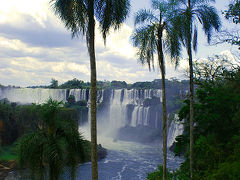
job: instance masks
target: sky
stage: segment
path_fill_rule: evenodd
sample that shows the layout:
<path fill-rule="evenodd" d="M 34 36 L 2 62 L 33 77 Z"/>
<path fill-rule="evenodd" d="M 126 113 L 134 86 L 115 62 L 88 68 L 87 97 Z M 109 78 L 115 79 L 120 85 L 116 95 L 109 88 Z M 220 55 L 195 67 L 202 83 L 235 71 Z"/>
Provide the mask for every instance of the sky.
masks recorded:
<path fill-rule="evenodd" d="M 85 38 L 81 37 L 72 39 L 71 32 L 66 30 L 63 23 L 55 16 L 51 8 L 48 0 L 0 0 L 0 84 L 5 85 L 25 86 L 42 85 L 49 85 L 52 78 L 58 80 L 60 84 L 74 78 L 80 79 L 86 81 L 90 81 L 90 77 L 89 58 L 86 45 Z M 134 14 L 138 9 L 150 7 L 150 0 L 131 0 L 131 12 L 128 18 L 119 31 L 112 31 L 107 38 L 107 43 L 105 47 L 98 29 L 96 32 L 96 50 L 97 72 L 97 79 L 110 81 L 115 80 L 125 81 L 131 83 L 138 81 L 151 81 L 155 79 L 161 78 L 158 68 L 153 71 L 149 72 L 148 67 L 140 64 L 136 55 L 136 50 L 132 45 L 130 38 L 134 30 Z M 203 33 L 199 34 L 198 53 L 193 55 L 196 60 L 217 54 L 228 53 L 237 50 L 228 44 L 209 46 L 206 41 Z M 166 74 L 167 78 L 175 77 L 178 79 L 185 79 L 184 70 L 187 66 L 186 53 L 183 51 L 182 59 L 180 67 L 176 70 L 173 64 L 166 57 Z M 219 12 L 227 8 L 229 0 L 217 0 L 215 5 Z M 221 15 L 223 22 L 223 28 L 229 27 L 234 28 L 236 27 L 229 23 Z"/>

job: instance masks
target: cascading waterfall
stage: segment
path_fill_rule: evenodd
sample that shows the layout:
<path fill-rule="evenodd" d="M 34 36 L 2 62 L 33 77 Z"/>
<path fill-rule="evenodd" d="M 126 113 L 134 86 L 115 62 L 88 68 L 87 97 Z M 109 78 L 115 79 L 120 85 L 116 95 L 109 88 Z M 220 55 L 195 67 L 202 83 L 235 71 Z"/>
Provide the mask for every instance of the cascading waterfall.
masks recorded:
<path fill-rule="evenodd" d="M 73 95 L 74 96 L 76 101 L 85 100 L 87 100 L 87 96 L 86 93 L 87 93 L 86 89 L 70 89 L 69 95 Z"/>
<path fill-rule="evenodd" d="M 126 107 L 124 103 L 122 101 L 121 103 L 122 94 L 122 90 L 120 89 L 118 90 L 112 90 L 112 93 L 110 101 L 109 119 L 109 122 L 111 129 L 115 130 L 125 125 L 126 113 Z"/>
<path fill-rule="evenodd" d="M 174 142 L 176 137 L 182 134 L 184 130 L 184 128 L 183 124 L 179 123 L 177 120 L 179 119 L 177 114 L 175 114 L 174 117 L 174 119 L 170 124 L 168 128 L 168 132 L 167 141 L 168 147 L 172 145 Z"/>
<path fill-rule="evenodd" d="M 116 133 L 119 128 L 126 126 L 136 127 L 139 126 L 145 126 L 153 128 L 161 128 L 161 108 L 160 104 L 162 91 L 159 89 L 113 89 L 111 90 L 99 90 L 97 93 L 97 101 L 98 105 L 103 105 L 102 109 L 98 113 L 98 122 L 100 128 L 102 128 L 102 132 L 107 132 L 108 129 L 111 134 Z M 90 90 L 84 89 L 72 89 L 68 90 L 64 89 L 54 89 L 32 88 L 12 88 L 0 88 L 0 99 L 6 98 L 12 102 L 18 102 L 24 104 L 34 103 L 39 104 L 46 102 L 50 97 L 55 100 L 66 102 L 68 97 L 71 95 L 75 96 L 75 100 L 78 101 L 82 100 L 87 101 L 89 107 L 90 105 Z M 168 145 L 171 145 L 173 143 L 176 136 L 182 133 L 183 129 L 182 125 L 178 124 L 174 122 L 171 122 L 168 128 Z M 89 110 L 88 123 L 90 120 L 90 107 Z"/>
<path fill-rule="evenodd" d="M 66 90 L 64 89 L 54 89 L 32 88 L 12 88 L 8 87 L 10 88 L 0 88 L 0 99 L 2 99 L 6 98 L 11 102 L 17 102 L 23 104 L 28 104 L 33 103 L 40 104 L 44 103 L 50 98 L 52 98 L 54 100 L 62 101 L 66 102 Z"/>

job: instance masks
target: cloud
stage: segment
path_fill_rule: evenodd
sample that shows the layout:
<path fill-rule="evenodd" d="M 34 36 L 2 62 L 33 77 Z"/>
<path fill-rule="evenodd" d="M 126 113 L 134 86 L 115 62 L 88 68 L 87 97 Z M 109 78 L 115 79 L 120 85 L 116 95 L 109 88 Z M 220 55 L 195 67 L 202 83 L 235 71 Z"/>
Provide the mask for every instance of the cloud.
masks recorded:
<path fill-rule="evenodd" d="M 123 57 L 127 59 L 134 58 L 136 58 L 136 49 L 131 45 L 130 38 L 133 31 L 133 29 L 127 25 L 125 24 L 124 23 L 121 27 L 121 29 L 119 30 L 114 31 L 113 29 L 111 30 L 109 35 L 107 38 L 106 48 L 103 52 L 98 55 L 102 56 L 111 55 L 115 55 Z M 100 47 L 101 47 L 103 43 L 103 38 L 102 40 L 101 35 L 98 30 L 96 34 L 96 45 Z"/>
<path fill-rule="evenodd" d="M 49 6 L 49 0 L 12 0 L 10 1 L 5 1 L 1 4 L 0 11 L 0 74 L 1 78 L 0 83 L 6 85 L 10 84 L 24 86 L 49 84 L 51 78 L 55 78 L 61 83 L 71 79 L 76 78 L 86 81 L 90 81 L 89 57 L 84 37 L 72 39 L 71 34 L 52 12 Z M 132 27 L 124 23 L 119 31 L 112 30 L 107 38 L 107 43 L 105 47 L 100 31 L 96 30 L 96 40 L 97 78 L 100 80 L 124 80 L 128 82 L 143 81 L 152 81 L 153 79 L 160 78 L 160 74 L 158 68 L 150 73 L 147 67 L 137 63 L 136 50 L 131 44 L 130 38 L 133 31 Z M 174 69 L 169 65 L 167 77 L 176 76 Z"/>

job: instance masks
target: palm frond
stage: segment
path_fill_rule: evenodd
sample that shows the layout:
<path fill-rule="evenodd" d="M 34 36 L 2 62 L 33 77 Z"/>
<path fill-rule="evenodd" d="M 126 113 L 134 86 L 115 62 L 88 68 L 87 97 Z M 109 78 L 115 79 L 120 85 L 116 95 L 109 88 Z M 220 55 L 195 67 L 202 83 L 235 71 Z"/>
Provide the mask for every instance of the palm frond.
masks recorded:
<path fill-rule="evenodd" d="M 168 11 L 168 7 L 170 3 L 167 2 L 163 0 L 163 1 L 156 0 L 152 0 L 152 7 L 154 10 L 158 10 L 162 13 L 164 13 Z"/>
<path fill-rule="evenodd" d="M 49 136 L 51 137 L 48 137 L 48 141 L 44 144 L 44 151 L 43 153 L 47 163 L 48 163 L 49 169 L 49 179 L 52 180 L 58 180 L 62 172 L 64 165 L 63 161 L 64 159 L 65 149 L 64 147 L 66 146 L 64 140 L 62 139 L 57 138 L 53 137 Z"/>
<path fill-rule="evenodd" d="M 187 41 L 188 35 L 188 33 L 189 23 L 186 17 L 187 12 L 181 12 L 181 13 L 176 15 L 172 20 L 171 18 L 171 25 L 173 29 L 172 31 L 175 32 L 178 36 L 178 37 L 181 41 L 183 45 L 183 46 L 187 47 L 188 39 Z M 190 26 L 190 30 L 191 32 L 191 28 Z M 175 36 L 174 34 L 173 36 Z"/>
<path fill-rule="evenodd" d="M 43 166 L 44 161 L 42 155 L 43 150 L 43 146 L 46 142 L 46 136 L 41 132 L 34 132 L 36 133 L 32 133 L 24 135 L 18 142 L 17 146 L 18 152 L 18 161 L 21 168 L 26 167 L 31 167 L 31 171 L 32 177 L 37 176 L 42 177 L 42 175 L 44 172 L 44 164 Z"/>
<path fill-rule="evenodd" d="M 179 34 L 178 34 L 179 32 L 177 28 L 171 27 L 170 25 L 166 27 L 167 29 L 166 33 L 167 32 L 165 40 L 166 48 L 167 53 L 169 54 L 171 58 L 171 62 L 175 64 L 175 68 L 177 68 L 178 67 L 181 55 L 182 47 L 181 40 Z"/>
<path fill-rule="evenodd" d="M 106 42 L 106 37 L 109 32 L 111 27 L 112 27 L 116 30 L 120 28 L 120 26 L 125 19 L 126 19 L 128 14 L 129 14 L 130 8 L 130 4 L 129 0 L 97 0 L 95 3 L 96 8 L 95 9 L 95 16 L 96 18 L 99 22 L 100 27 L 104 41 L 105 44 Z"/>
<path fill-rule="evenodd" d="M 155 22 L 157 22 L 160 20 L 156 17 L 155 16 L 151 10 L 143 9 L 139 10 L 135 15 L 135 20 L 134 22 L 135 26 L 139 24 L 149 23 L 151 24 Z"/>
<path fill-rule="evenodd" d="M 86 156 L 84 145 L 84 141 L 83 137 L 79 134 L 77 124 L 69 119 L 63 119 L 60 112 L 61 108 L 61 102 L 54 101 L 51 99 L 46 103 L 39 106 L 43 115 L 42 118 L 48 119 L 44 121 L 45 125 L 38 131 L 31 133 L 25 135 L 19 139 L 18 146 L 18 152 L 19 162 L 22 167 L 28 167 L 31 171 L 32 177 L 40 177 L 41 180 L 45 178 L 49 175 L 49 180 L 57 180 L 63 172 L 63 168 L 67 166 L 71 168 L 72 180 L 75 176 L 75 171 L 79 162 L 83 162 Z"/>
<path fill-rule="evenodd" d="M 193 5 L 194 6 L 200 5 L 204 5 L 208 4 L 212 2 L 213 3 L 216 1 L 214 0 L 191 0 L 191 2 Z"/>
<path fill-rule="evenodd" d="M 169 3 L 173 3 L 177 6 L 179 7 L 183 5 L 186 7 L 187 5 L 187 0 L 169 0 Z"/>
<path fill-rule="evenodd" d="M 79 33 L 85 34 L 87 29 L 87 25 L 86 27 L 88 21 L 87 10 L 86 4 L 84 0 L 51 0 L 50 3 L 52 8 L 54 12 L 61 20 L 64 24 L 66 28 L 72 32 L 72 37 L 77 36 L 78 36 Z"/>
<path fill-rule="evenodd" d="M 198 33 L 197 26 L 194 27 L 193 40 L 193 48 L 196 53 L 197 51 L 197 44 L 198 40 L 197 42 L 198 38 Z"/>
<path fill-rule="evenodd" d="M 138 51 L 137 54 L 139 58 L 140 63 L 143 64 L 148 64 L 149 70 L 151 70 L 151 63 L 152 65 L 155 63 L 152 63 L 154 59 L 154 54 L 156 50 L 156 45 L 157 41 L 156 36 L 156 27 L 153 23 L 153 25 L 149 25 L 141 28 L 136 29 L 136 30 L 132 37 L 133 45 L 136 47 L 138 47 Z"/>
<path fill-rule="evenodd" d="M 195 11 L 198 18 L 203 27 L 203 29 L 205 33 L 207 36 L 208 43 L 210 43 L 213 29 L 219 31 L 221 26 L 221 21 L 216 10 L 213 6 L 203 5 L 199 6 L 198 7 Z"/>

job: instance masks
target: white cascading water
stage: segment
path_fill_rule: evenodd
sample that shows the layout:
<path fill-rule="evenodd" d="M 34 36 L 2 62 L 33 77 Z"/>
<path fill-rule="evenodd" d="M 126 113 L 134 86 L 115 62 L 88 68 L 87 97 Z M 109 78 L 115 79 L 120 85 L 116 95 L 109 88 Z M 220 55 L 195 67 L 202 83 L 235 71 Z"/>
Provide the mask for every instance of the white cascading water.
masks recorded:
<path fill-rule="evenodd" d="M 32 88 L 0 88 L 0 99 L 6 98 L 11 102 L 17 102 L 23 104 L 28 104 L 32 103 L 41 104 L 46 102 L 50 97 L 55 100 L 62 101 L 66 102 L 66 90 L 64 89 L 54 89 Z"/>
<path fill-rule="evenodd" d="M 109 128 L 112 134 L 113 135 L 114 135 L 118 128 L 123 127 L 125 125 L 126 113 L 126 105 L 122 102 L 121 101 L 121 96 L 122 90 L 120 89 L 118 90 L 112 90 L 110 101 L 109 119 Z"/>
<path fill-rule="evenodd" d="M 168 130 L 167 143 L 169 148 L 175 141 L 175 138 L 183 133 L 184 129 L 184 128 L 183 124 L 182 124 L 177 121 L 178 120 L 178 116 L 176 113 L 174 116 L 174 120 L 171 122 L 169 128 L 168 126 Z"/>
<path fill-rule="evenodd" d="M 160 127 L 161 121 L 161 117 L 158 112 L 154 112 L 154 121 L 150 117 L 150 107 L 144 106 L 144 102 L 147 98 L 151 99 L 153 97 L 161 98 L 162 91 L 158 89 L 147 89 L 141 90 L 133 89 L 129 90 L 125 89 L 118 89 L 114 90 L 111 90 L 110 97 L 110 105 L 108 109 L 109 113 L 103 114 L 104 120 L 98 122 L 100 131 L 114 136 L 118 129 L 126 125 L 134 127 L 139 126 L 150 126 L 150 121 L 152 121 L 153 126 L 156 128 Z M 67 89 L 54 89 L 32 88 L 0 88 L 0 99 L 6 98 L 12 102 L 18 102 L 22 104 L 28 104 L 32 103 L 41 104 L 46 102 L 50 97 L 55 100 L 66 102 L 67 96 Z M 171 122 L 168 128 L 168 145 L 170 146 L 174 141 L 175 137 L 183 132 L 183 126 L 175 122 Z M 88 101 L 89 106 L 90 104 L 90 89 L 87 96 L 87 89 L 70 89 L 68 95 L 74 95 L 76 100 L 77 101 L 84 100 Z M 97 100 L 98 104 L 104 101 L 104 90 L 98 91 L 98 96 Z M 131 105 L 133 108 L 131 112 L 131 117 L 130 124 L 127 120 L 127 105 Z M 89 110 L 89 118 L 88 122 L 90 122 L 90 107 Z M 98 114 L 99 117 L 101 114 Z"/>
<path fill-rule="evenodd" d="M 88 99 L 86 97 L 86 89 L 70 89 L 69 95 L 71 95 L 75 96 L 75 100 L 77 101 L 84 100 Z"/>

